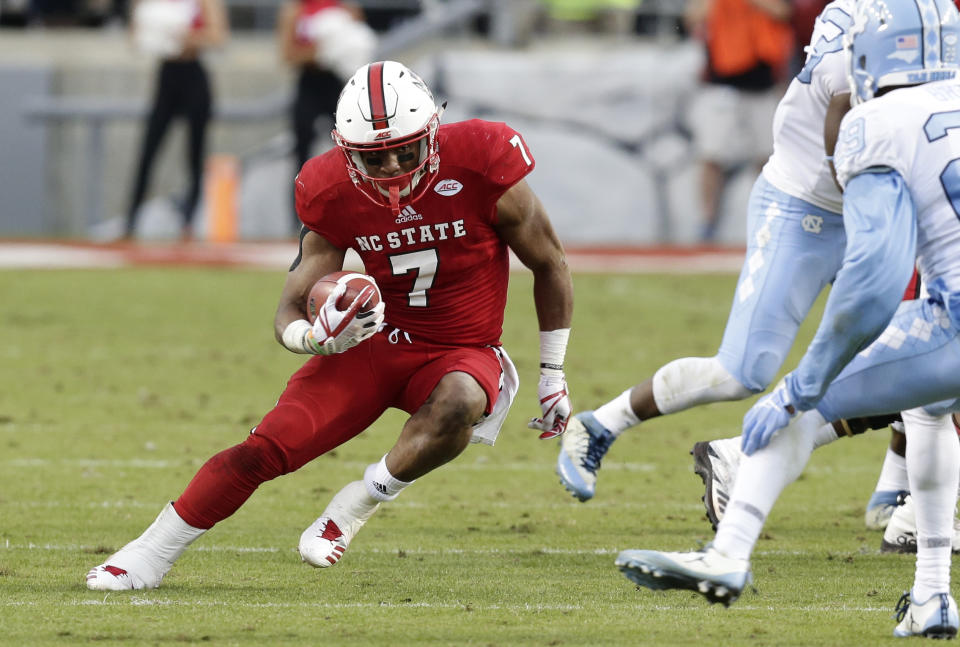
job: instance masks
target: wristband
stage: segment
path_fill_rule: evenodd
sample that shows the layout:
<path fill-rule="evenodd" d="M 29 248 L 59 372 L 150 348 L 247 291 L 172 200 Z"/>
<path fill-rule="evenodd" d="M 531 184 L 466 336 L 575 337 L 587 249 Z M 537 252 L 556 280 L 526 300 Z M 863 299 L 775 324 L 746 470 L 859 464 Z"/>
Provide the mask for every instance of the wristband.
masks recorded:
<path fill-rule="evenodd" d="M 282 344 L 289 350 L 295 353 L 304 354 L 318 354 L 318 350 L 311 342 L 308 338 L 312 331 L 312 325 L 307 321 L 303 319 L 298 319 L 290 323 L 284 330 L 282 334 Z"/>
<path fill-rule="evenodd" d="M 562 375 L 565 354 L 570 332 L 569 327 L 550 331 L 540 331 L 540 365 L 541 373 L 545 375 Z"/>

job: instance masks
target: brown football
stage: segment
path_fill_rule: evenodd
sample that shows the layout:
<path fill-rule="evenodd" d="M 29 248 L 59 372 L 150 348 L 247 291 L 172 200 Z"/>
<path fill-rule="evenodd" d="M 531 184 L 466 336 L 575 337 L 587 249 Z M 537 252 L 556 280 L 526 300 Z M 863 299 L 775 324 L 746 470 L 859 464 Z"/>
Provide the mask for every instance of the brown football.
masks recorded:
<path fill-rule="evenodd" d="M 345 292 L 336 303 L 337 310 L 346 310 L 363 289 L 369 286 L 373 286 L 373 292 L 361 306 L 360 312 L 367 311 L 375 307 L 381 300 L 380 292 L 372 278 L 362 273 L 346 271 L 337 271 L 324 276 L 313 285 L 308 295 L 307 302 L 307 317 L 312 324 L 315 320 L 318 312 L 339 282 L 346 282 L 347 287 Z"/>

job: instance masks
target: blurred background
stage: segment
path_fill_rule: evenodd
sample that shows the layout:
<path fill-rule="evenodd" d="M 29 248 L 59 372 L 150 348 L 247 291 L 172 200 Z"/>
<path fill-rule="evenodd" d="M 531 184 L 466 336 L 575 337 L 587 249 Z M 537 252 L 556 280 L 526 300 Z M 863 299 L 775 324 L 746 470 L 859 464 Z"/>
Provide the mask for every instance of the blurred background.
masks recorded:
<path fill-rule="evenodd" d="M 704 237 L 698 161 L 691 135 L 690 102 L 702 80 L 705 47 L 684 22 L 685 0 L 353 0 L 376 37 L 374 57 L 399 60 L 418 72 L 447 106 L 444 122 L 476 117 L 506 122 L 523 134 L 538 164 L 529 181 L 542 200 L 565 244 L 583 247 L 742 245 L 746 199 L 759 167 L 749 160 L 728 169 L 715 231 Z M 132 8 L 126 0 L 0 0 L 0 238 L 110 241 L 122 238 L 146 122 L 154 94 L 157 59 L 130 37 Z M 297 167 L 290 117 L 298 73 L 283 57 L 279 32 L 280 0 L 224 0 L 230 34 L 223 44 L 201 53 L 215 100 L 206 136 L 203 188 L 195 213 L 193 235 L 198 239 L 291 240 L 290 194 Z M 137 240 L 177 240 L 187 175 L 187 122 L 175 119 L 159 147 L 144 200 L 137 206 Z M 330 148 L 331 117 L 318 116 L 312 155 Z M 797 19 L 809 22 L 825 3 L 794 1 Z M 797 42 L 806 43 L 809 25 L 798 25 Z"/>

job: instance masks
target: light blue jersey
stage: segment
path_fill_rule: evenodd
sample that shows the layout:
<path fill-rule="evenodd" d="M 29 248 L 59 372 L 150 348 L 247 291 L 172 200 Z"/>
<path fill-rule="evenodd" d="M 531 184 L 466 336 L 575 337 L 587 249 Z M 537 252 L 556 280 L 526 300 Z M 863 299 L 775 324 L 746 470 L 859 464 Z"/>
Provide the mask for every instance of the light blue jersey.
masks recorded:
<path fill-rule="evenodd" d="M 960 392 L 960 144 L 960 81 L 945 81 L 896 90 L 855 107 L 843 120 L 836 156 L 838 178 L 845 187 L 844 217 L 847 221 L 849 247 L 816 337 L 796 370 L 786 378 L 790 399 L 801 411 L 815 406 L 827 420 L 901 410 L 929 404 L 928 413 L 940 414 L 953 409 Z M 926 301 L 898 304 L 899 295 L 914 257 L 930 296 Z"/>
<path fill-rule="evenodd" d="M 832 98 L 849 91 L 842 47 L 843 37 L 852 22 L 854 0 L 836 0 L 825 7 L 817 19 L 802 71 L 793 79 L 777 110 L 773 125 L 774 150 L 752 190 L 748 206 L 746 255 L 717 360 L 742 386 L 755 393 L 765 390 L 781 367 L 793 343 L 799 327 L 822 290 L 831 283 L 839 270 L 846 241 L 841 216 L 841 197 L 826 158 L 823 137 L 824 121 Z"/>

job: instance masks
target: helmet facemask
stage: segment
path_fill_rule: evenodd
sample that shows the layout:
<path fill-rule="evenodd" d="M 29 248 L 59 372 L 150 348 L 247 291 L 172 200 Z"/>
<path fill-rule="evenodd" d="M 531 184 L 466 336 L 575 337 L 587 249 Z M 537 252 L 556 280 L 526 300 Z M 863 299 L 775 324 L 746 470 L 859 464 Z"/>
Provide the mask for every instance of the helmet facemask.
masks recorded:
<path fill-rule="evenodd" d="M 423 181 L 426 176 L 435 174 L 439 165 L 436 136 L 439 125 L 439 114 L 435 114 L 423 130 L 404 138 L 387 140 L 382 143 L 355 143 L 346 141 L 335 129 L 332 133 L 334 140 L 345 156 L 350 177 L 357 188 L 376 204 L 389 207 L 398 214 L 402 205 L 409 204 L 419 199 L 432 183 L 429 179 Z M 391 177 L 378 177 L 375 170 L 368 169 L 363 157 L 380 152 L 387 153 L 409 145 L 414 145 L 414 151 L 410 153 L 416 157 L 417 163 L 412 169 Z M 406 153 L 399 153 L 398 163 L 404 164 L 409 160 L 404 157 Z"/>

